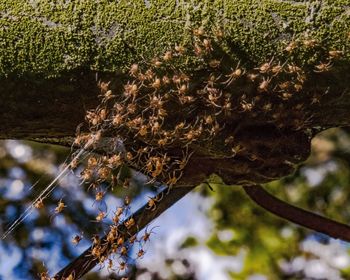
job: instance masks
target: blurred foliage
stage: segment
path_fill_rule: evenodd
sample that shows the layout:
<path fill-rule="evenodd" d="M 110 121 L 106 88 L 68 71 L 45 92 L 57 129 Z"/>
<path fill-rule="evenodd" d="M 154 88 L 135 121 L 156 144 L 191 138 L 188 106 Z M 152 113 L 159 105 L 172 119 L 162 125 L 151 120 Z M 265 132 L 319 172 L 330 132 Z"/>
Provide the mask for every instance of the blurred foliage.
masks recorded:
<path fill-rule="evenodd" d="M 212 202 L 207 215 L 214 225 L 213 230 L 209 232 L 205 245 L 218 257 L 243 255 L 242 269 L 228 269 L 227 274 L 233 279 L 248 279 L 253 276 L 259 275 L 265 279 L 350 279 L 350 258 L 348 254 L 349 246 L 343 242 L 337 242 L 324 235 L 299 227 L 274 216 L 253 203 L 239 186 L 223 186 L 217 177 L 209 182 L 214 191 L 207 187 L 201 188 L 197 191 Z M 89 246 L 91 237 L 97 233 L 102 233 L 108 225 L 93 222 L 99 210 L 110 212 L 121 203 L 121 199 L 126 193 L 137 200 L 140 195 L 145 196 L 144 191 L 139 185 L 127 190 L 119 190 L 107 195 L 105 201 L 98 204 L 94 201 L 93 193 L 80 184 L 75 175 L 70 174 L 59 181 L 59 185 L 45 202 L 44 209 L 37 209 L 4 240 L 0 241 L 0 279 L 12 274 L 11 279 L 33 279 L 44 270 L 43 261 L 51 273 L 57 271 Z M 269 192 L 295 205 L 321 214 L 344 223 L 350 223 L 349 187 L 350 183 L 350 135 L 348 129 L 330 129 L 317 136 L 313 141 L 312 155 L 294 174 L 265 185 Z M 4 231 L 8 223 L 18 217 L 38 194 L 59 172 L 59 166 L 66 161 L 71 149 L 28 142 L 12 141 L 2 141 L 0 146 L 0 229 Z M 185 254 L 175 254 L 170 258 L 164 259 L 164 264 L 170 272 L 166 279 L 201 279 Z M 165 279 L 160 272 L 161 267 L 157 267 L 156 271 L 132 262 L 129 267 L 131 275 L 129 279 Z M 201 241 L 195 236 L 190 235 L 179 245 L 178 251 L 193 249 L 201 245 Z M 119 279 L 115 273 L 107 276 L 96 271 L 88 274 L 84 279 Z M 54 209 L 61 198 L 68 205 L 60 215 L 53 215 Z M 76 234 L 81 234 L 85 237 L 76 247 L 71 241 Z M 180 274 L 174 270 L 175 265 L 183 267 L 187 272 Z M 6 255 L 11 256 L 6 260 L 7 268 L 1 265 L 5 261 Z M 149 277 L 140 277 L 146 273 Z M 214 262 L 212 269 L 217 269 Z M 152 242 L 157 243 L 156 236 Z M 11 268 L 12 272 L 5 270 Z"/>

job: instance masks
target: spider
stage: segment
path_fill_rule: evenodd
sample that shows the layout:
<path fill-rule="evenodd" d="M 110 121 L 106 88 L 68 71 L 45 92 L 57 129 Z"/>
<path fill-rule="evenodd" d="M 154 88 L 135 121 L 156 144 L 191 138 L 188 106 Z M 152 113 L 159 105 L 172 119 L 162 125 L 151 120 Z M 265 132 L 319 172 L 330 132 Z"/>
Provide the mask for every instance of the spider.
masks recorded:
<path fill-rule="evenodd" d="M 121 271 L 123 271 L 127 269 L 127 265 L 126 262 L 123 261 L 119 263 L 119 267 L 117 271 L 118 271 L 118 273 Z"/>
<path fill-rule="evenodd" d="M 228 79 L 222 83 L 225 84 L 227 86 L 229 86 L 231 83 L 245 74 L 245 70 L 240 68 L 239 69 L 240 63 L 239 61 L 235 69 L 232 69 L 231 67 L 232 72 L 224 77 L 228 77 Z"/>
<path fill-rule="evenodd" d="M 255 70 L 259 70 L 260 73 L 266 73 L 270 71 L 271 69 L 272 63 L 274 58 L 273 57 L 270 61 L 263 64 L 260 67 L 256 68 L 255 69 Z"/>
<path fill-rule="evenodd" d="M 72 242 L 74 245 L 78 245 L 81 240 L 83 239 L 82 235 L 76 235 L 72 238 Z"/>
<path fill-rule="evenodd" d="M 329 63 L 322 63 L 322 62 L 318 65 L 315 66 L 316 71 L 315 69 L 314 72 L 318 73 L 325 72 L 329 71 L 331 69 L 332 65 L 331 61 L 327 62 Z"/>
<path fill-rule="evenodd" d="M 153 227 L 149 232 L 146 227 L 144 235 L 140 238 L 145 242 L 149 241 L 150 237 L 150 236 L 153 232 L 154 234 L 153 229 L 158 227 L 159 226 L 154 226 L 156 227 Z"/>
<path fill-rule="evenodd" d="M 132 218 L 128 219 L 128 220 L 124 222 L 125 227 L 128 229 L 129 229 L 135 225 L 135 221 L 134 218 Z"/>
<path fill-rule="evenodd" d="M 176 175 L 176 171 L 174 170 L 172 174 L 173 175 L 169 175 L 169 179 L 167 180 L 166 185 L 168 185 L 170 187 L 174 186 L 181 177 L 182 175 L 182 171 L 179 176 Z"/>
<path fill-rule="evenodd" d="M 40 198 L 34 203 L 34 207 L 37 209 L 40 209 L 44 207 L 43 199 L 41 198 Z"/>
<path fill-rule="evenodd" d="M 63 209 L 67 206 L 62 202 L 62 198 L 58 203 L 57 207 L 54 209 L 55 214 L 57 214 L 63 211 Z"/>
<path fill-rule="evenodd" d="M 145 252 L 143 249 L 140 249 L 137 253 L 137 258 L 142 258 L 144 256 Z"/>
<path fill-rule="evenodd" d="M 258 87 L 258 91 L 263 92 L 267 92 L 268 90 L 269 85 L 272 79 L 273 78 L 266 78 L 268 79 L 263 78 L 263 79 L 259 85 Z"/>
<path fill-rule="evenodd" d="M 186 153 L 183 152 L 183 156 L 181 160 L 175 160 L 175 162 L 178 166 L 178 169 L 176 169 L 180 171 L 185 169 L 183 168 L 187 167 L 186 166 L 190 158 L 193 154 L 195 152 L 188 153 L 188 146 L 186 146 Z"/>
<path fill-rule="evenodd" d="M 105 212 L 101 211 L 100 211 L 96 217 L 97 218 L 95 218 L 97 222 L 101 222 L 107 215 Z"/>
<path fill-rule="evenodd" d="M 163 198 L 164 194 L 162 192 L 160 197 L 158 197 L 158 195 L 155 197 L 154 198 L 150 197 L 150 199 L 148 201 L 148 206 L 145 208 L 153 212 L 154 211 L 155 211 L 157 207 L 156 203 L 161 201 Z"/>

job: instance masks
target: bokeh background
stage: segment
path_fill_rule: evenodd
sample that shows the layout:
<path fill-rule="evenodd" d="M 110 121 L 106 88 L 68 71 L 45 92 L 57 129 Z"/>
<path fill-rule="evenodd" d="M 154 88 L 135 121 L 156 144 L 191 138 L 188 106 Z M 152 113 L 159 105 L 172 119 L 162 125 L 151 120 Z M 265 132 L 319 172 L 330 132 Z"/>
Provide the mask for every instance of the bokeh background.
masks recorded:
<path fill-rule="evenodd" d="M 196 279 L 203 280 L 246 279 L 250 280 L 285 279 L 350 279 L 350 265 L 349 244 L 297 226 L 272 215 L 251 202 L 239 186 L 224 186 L 218 182 L 211 184 L 212 190 L 206 186 L 201 186 L 176 204 L 148 227 L 148 231 L 152 230 L 151 240 L 145 244 L 135 244 L 128 260 L 129 279 Z M 58 271 L 89 247 L 93 234 L 102 234 L 108 227 L 113 210 L 122 205 L 125 194 L 133 197 L 132 209 L 138 209 L 155 190 L 135 184 L 128 189 L 106 189 L 105 201 L 97 203 L 94 199 L 94 194 L 81 184 L 78 177 L 80 168 L 74 173 L 70 172 L 60 180 L 52 193 L 44 202 L 45 208 L 36 209 L 5 239 L 0 241 L 0 279 L 36 279 L 41 272 L 48 270 L 51 275 Z M 342 128 L 326 130 L 313 139 L 311 157 L 301 165 L 295 174 L 266 185 L 267 190 L 288 202 L 345 223 L 350 223 L 350 130 Z M 30 204 L 60 171 L 72 152 L 70 148 L 13 140 L 0 141 L 0 234 L 4 233 L 9 224 L 21 215 Z M 116 271 L 107 270 L 107 264 L 102 264 L 88 274 L 84 279 L 121 279 Z M 60 198 L 67 206 L 62 213 L 54 216 L 54 210 Z M 102 224 L 94 222 L 98 211 L 104 211 L 109 214 Z M 84 236 L 78 245 L 72 244 L 72 238 L 77 235 Z M 142 248 L 146 252 L 143 258 L 135 258 L 135 252 Z"/>

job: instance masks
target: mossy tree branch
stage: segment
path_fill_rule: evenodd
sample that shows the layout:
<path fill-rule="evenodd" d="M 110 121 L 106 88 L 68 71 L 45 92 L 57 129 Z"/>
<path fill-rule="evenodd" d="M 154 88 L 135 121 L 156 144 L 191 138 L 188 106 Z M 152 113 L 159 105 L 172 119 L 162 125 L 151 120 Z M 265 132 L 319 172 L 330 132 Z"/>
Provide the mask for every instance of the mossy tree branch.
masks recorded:
<path fill-rule="evenodd" d="M 1 0 L 0 5 L 0 36 L 1 40 L 0 63 L 0 97 L 3 103 L 0 113 L 3 122 L 0 138 L 30 138 L 44 141 L 65 142 L 59 138 L 73 136 L 76 125 L 82 121 L 85 109 L 95 106 L 97 102 L 96 78 L 119 80 L 121 76 L 132 63 L 149 60 L 177 44 L 185 44 L 191 40 L 192 29 L 202 26 L 209 32 L 214 32 L 219 29 L 224 31 L 224 43 L 223 51 L 232 62 L 232 68 L 239 60 L 242 65 L 254 67 L 269 60 L 273 57 L 283 62 L 289 59 L 288 53 L 283 51 L 289 41 L 296 39 L 312 38 L 320 42 L 322 48 L 344 51 L 343 60 L 329 74 L 314 77 L 310 84 L 317 83 L 319 88 L 328 89 L 328 94 L 314 113 L 313 126 L 328 127 L 349 124 L 350 115 L 349 80 L 350 40 L 348 28 L 350 21 L 346 0 L 301 2 L 297 1 L 264 0 L 236 1 L 223 0 L 209 1 L 152 1 L 148 4 L 142 0 L 113 2 L 105 0 L 98 3 L 57 1 L 54 5 L 49 1 L 30 2 L 25 0 L 17 1 Z M 302 51 L 293 54 L 295 60 L 306 66 L 312 61 L 318 61 L 321 57 L 322 49 L 315 49 L 312 54 Z M 187 72 L 198 70 L 196 60 L 191 58 L 179 66 Z"/>
<path fill-rule="evenodd" d="M 74 136 L 75 127 L 82 122 L 85 110 L 95 106 L 98 102 L 96 84 L 98 79 L 107 80 L 112 78 L 118 82 L 132 63 L 149 60 L 177 44 L 185 44 L 192 40 L 192 29 L 202 26 L 209 32 L 213 33 L 219 29 L 224 31 L 224 39 L 223 52 L 233 68 L 239 60 L 245 67 L 255 67 L 273 58 L 286 63 L 290 57 L 284 50 L 287 43 L 295 39 L 311 38 L 320 42 L 321 48 L 316 49 L 311 54 L 302 50 L 293 53 L 293 59 L 306 67 L 311 62 L 320 62 L 324 48 L 344 51 L 344 57 L 330 72 L 321 76 L 317 75 L 308 82 L 328 92 L 318 108 L 311 112 L 314 121 L 310 126 L 323 128 L 349 124 L 350 112 L 349 82 L 350 78 L 349 53 L 350 39 L 347 27 L 350 23 L 347 0 L 302 2 L 297 1 L 264 0 L 236 1 L 223 0 L 209 1 L 152 1 L 148 4 L 141 0 L 131 2 L 126 0 L 115 2 L 104 0 L 98 3 L 57 1 L 54 5 L 49 1 L 32 2 L 24 0 L 18 1 L 1 0 L 0 5 L 0 36 L 1 40 L 0 63 L 0 98 L 3 102 L 0 111 L 2 123 L 0 138 L 23 138 L 65 144 L 69 143 L 69 137 Z M 196 73 L 198 65 L 196 59 L 189 58 L 179 67 L 187 72 Z"/>

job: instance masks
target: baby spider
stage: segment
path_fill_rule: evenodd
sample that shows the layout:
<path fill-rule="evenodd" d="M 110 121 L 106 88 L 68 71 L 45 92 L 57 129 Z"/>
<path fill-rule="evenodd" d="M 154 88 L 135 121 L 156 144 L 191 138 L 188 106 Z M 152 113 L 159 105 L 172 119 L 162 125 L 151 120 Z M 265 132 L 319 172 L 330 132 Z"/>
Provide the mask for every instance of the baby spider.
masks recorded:
<path fill-rule="evenodd" d="M 211 73 L 205 82 L 207 84 L 206 87 L 209 87 L 214 88 L 216 85 L 218 80 L 219 81 L 221 77 L 221 75 L 217 76 L 215 74 Z"/>
<path fill-rule="evenodd" d="M 116 269 L 113 269 L 114 264 L 112 259 L 108 259 L 107 271 L 110 272 L 110 271 L 114 271 Z"/>
<path fill-rule="evenodd" d="M 201 56 L 203 52 L 202 48 L 196 43 L 194 45 L 194 52 L 197 56 Z"/>
<path fill-rule="evenodd" d="M 126 262 L 123 261 L 119 263 L 118 273 L 121 271 L 125 271 L 127 269 L 127 265 Z"/>
<path fill-rule="evenodd" d="M 175 162 L 178 166 L 178 169 L 176 170 L 183 170 L 186 166 L 190 158 L 194 152 L 188 153 L 188 146 L 186 146 L 186 153 L 183 152 L 183 156 L 181 160 L 175 160 Z M 210 122 L 210 119 L 207 119 L 212 116 L 208 116 L 206 120 Z M 211 123 L 213 123 L 212 121 Z"/>
<path fill-rule="evenodd" d="M 153 94 L 155 95 L 150 96 L 152 95 L 149 96 L 149 106 L 150 108 L 156 110 L 154 109 L 159 109 L 163 107 L 164 103 L 164 101 L 163 101 L 161 96 L 157 95 Z"/>
<path fill-rule="evenodd" d="M 132 218 L 128 219 L 128 220 L 124 222 L 125 227 L 128 229 L 129 229 L 135 225 L 135 220 Z"/>
<path fill-rule="evenodd" d="M 205 39 L 203 40 L 203 44 L 204 46 L 206 51 L 209 53 L 212 51 L 213 51 L 213 50 L 210 39 Z"/>
<path fill-rule="evenodd" d="M 215 88 L 211 88 L 209 87 L 206 89 L 208 93 L 208 98 L 206 100 L 208 103 L 208 105 L 214 105 L 212 106 L 220 108 L 221 106 L 217 104 L 217 103 L 222 96 L 223 94 L 224 93 L 220 90 Z"/>
<path fill-rule="evenodd" d="M 101 203 L 106 193 L 106 190 L 105 192 L 99 191 L 97 192 L 96 192 L 95 196 L 95 200 L 92 205 L 93 207 L 96 201 L 96 203 Z"/>
<path fill-rule="evenodd" d="M 198 36 L 196 37 L 203 36 L 205 33 L 205 31 L 203 27 L 201 27 L 193 29 L 193 32 L 194 36 Z"/>
<path fill-rule="evenodd" d="M 146 227 L 144 235 L 140 238 L 145 242 L 147 242 L 150 238 L 150 236 L 153 232 L 154 234 L 153 229 L 158 227 L 159 226 L 154 226 L 156 227 L 153 227 L 149 232 Z"/>
<path fill-rule="evenodd" d="M 142 258 L 144 256 L 145 252 L 143 249 L 140 249 L 137 253 L 137 258 Z"/>
<path fill-rule="evenodd" d="M 239 69 L 240 63 L 239 61 L 235 69 L 232 69 L 231 67 L 232 72 L 224 77 L 228 77 L 228 79 L 222 83 L 228 86 L 234 81 L 240 77 L 245 74 L 245 70 L 240 68 Z"/>
<path fill-rule="evenodd" d="M 272 63 L 274 58 L 273 57 L 270 61 L 263 64 L 258 68 L 255 68 L 255 70 L 259 70 L 260 73 L 266 73 L 270 71 L 271 69 Z"/>
<path fill-rule="evenodd" d="M 134 77 L 137 77 L 138 71 L 139 73 L 139 68 L 138 64 L 132 64 L 129 71 L 130 75 Z"/>
<path fill-rule="evenodd" d="M 254 104 L 252 103 L 247 102 L 243 100 L 240 104 L 243 111 L 244 112 L 248 112 L 252 111 Z"/>
<path fill-rule="evenodd" d="M 79 163 L 78 159 L 74 159 L 70 162 L 69 167 L 72 171 L 76 169 L 78 167 Z"/>
<path fill-rule="evenodd" d="M 268 79 L 263 78 L 262 82 L 259 84 L 258 89 L 259 92 L 267 92 L 268 90 L 269 85 L 272 79 L 273 78 L 266 78 Z"/>
<path fill-rule="evenodd" d="M 103 198 L 105 194 L 105 192 L 100 192 L 102 191 L 98 192 L 97 192 L 95 196 L 95 200 L 97 201 L 101 201 Z"/>
<path fill-rule="evenodd" d="M 151 82 L 151 87 L 157 91 L 161 86 L 161 79 L 157 78 L 156 77 L 152 83 Z"/>
<path fill-rule="evenodd" d="M 153 58 L 151 62 L 152 62 L 153 67 L 158 68 L 162 66 L 162 62 L 158 59 L 160 58 L 154 57 L 156 58 Z"/>
<path fill-rule="evenodd" d="M 124 200 L 124 204 L 125 206 L 129 206 L 131 202 L 131 200 L 129 196 L 125 196 Z"/>
<path fill-rule="evenodd" d="M 117 127 L 119 127 L 122 123 L 123 125 L 124 117 L 122 114 L 117 114 L 113 117 L 112 124 Z"/>
<path fill-rule="evenodd" d="M 101 222 L 107 215 L 105 212 L 101 211 L 100 211 L 96 217 L 97 218 L 95 218 L 97 222 Z"/>
<path fill-rule="evenodd" d="M 136 234 L 132 236 L 131 236 L 128 241 L 129 241 L 129 244 L 134 244 L 135 241 L 137 241 L 137 235 Z"/>
<path fill-rule="evenodd" d="M 152 173 L 151 174 L 154 178 L 162 174 L 163 173 L 166 166 L 167 159 L 167 155 L 166 154 L 162 157 L 154 157 L 153 159 L 154 165 L 154 169 Z"/>
<path fill-rule="evenodd" d="M 138 94 L 139 90 L 138 86 L 134 83 L 130 83 L 128 82 L 124 87 L 124 94 L 126 98 L 133 97 L 133 99 L 135 99 L 137 94 Z"/>
<path fill-rule="evenodd" d="M 183 55 L 184 54 L 186 50 L 183 46 L 179 45 L 177 45 L 175 46 L 175 50 L 179 55 Z"/>
<path fill-rule="evenodd" d="M 44 206 L 43 199 L 41 198 L 39 198 L 34 204 L 33 206 L 37 209 L 42 209 Z"/>
<path fill-rule="evenodd" d="M 272 74 L 276 76 L 277 75 L 281 72 L 282 72 L 285 64 L 281 65 L 281 64 L 279 61 L 278 64 L 273 66 L 271 69 L 271 72 L 274 73 Z"/>
<path fill-rule="evenodd" d="M 188 85 L 184 84 L 180 85 L 176 88 L 178 88 L 178 94 L 181 95 L 185 95 L 183 94 L 187 93 L 188 89 Z"/>
<path fill-rule="evenodd" d="M 74 275 L 74 271 L 73 273 L 69 274 L 69 276 L 64 279 L 66 280 L 74 280 L 75 279 Z"/>
<path fill-rule="evenodd" d="M 297 73 L 295 74 L 301 73 L 302 69 L 293 63 L 292 64 L 288 64 L 288 73 Z"/>
<path fill-rule="evenodd" d="M 124 237 L 122 236 L 120 236 L 117 240 L 116 244 L 118 248 L 119 247 L 122 246 L 124 243 Z"/>
<path fill-rule="evenodd" d="M 157 207 L 156 204 L 156 203 L 161 201 L 163 198 L 164 194 L 163 193 L 159 194 L 162 196 L 158 197 L 158 195 L 155 197 L 154 198 L 150 197 L 150 199 L 148 201 L 148 206 L 145 208 L 151 211 L 155 211 Z"/>
<path fill-rule="evenodd" d="M 173 55 L 171 51 L 166 51 L 164 55 L 163 56 L 163 60 L 166 61 L 170 61 L 172 59 Z"/>
<path fill-rule="evenodd" d="M 66 206 L 62 201 L 62 199 L 59 200 L 61 201 L 59 201 L 57 206 L 54 210 L 55 214 L 57 214 L 63 211 L 63 210 Z"/>
<path fill-rule="evenodd" d="M 93 178 L 93 171 L 90 169 L 84 169 L 81 173 L 81 178 L 83 181 L 84 182 L 88 182 L 92 180 Z"/>
<path fill-rule="evenodd" d="M 51 279 L 47 271 L 43 272 L 41 272 L 40 275 L 40 280 L 50 280 Z"/>
<path fill-rule="evenodd" d="M 332 66 L 331 61 L 327 62 L 329 63 L 322 63 L 322 62 L 318 65 L 315 66 L 316 70 L 313 71 L 317 73 L 326 72 L 330 70 Z"/>
<path fill-rule="evenodd" d="M 335 50 L 330 50 L 329 53 L 329 57 L 332 59 L 338 59 L 343 55 L 343 51 Z"/>
<path fill-rule="evenodd" d="M 114 226 L 110 226 L 110 230 L 107 235 L 107 238 L 106 239 L 108 243 L 112 244 L 117 239 L 118 235 L 118 228 L 115 224 Z"/>
<path fill-rule="evenodd" d="M 170 188 L 175 185 L 180 178 L 181 178 L 182 174 L 182 171 L 181 173 L 178 177 L 175 170 L 174 170 L 172 174 L 173 175 L 169 175 L 169 179 L 167 180 L 166 185 L 168 185 Z"/>
<path fill-rule="evenodd" d="M 297 48 L 297 43 L 296 41 L 292 41 L 286 46 L 285 51 L 288 51 L 286 52 L 290 53 L 295 49 Z"/>
<path fill-rule="evenodd" d="M 72 242 L 74 245 L 78 245 L 79 243 L 82 239 L 83 238 L 82 235 L 76 235 L 72 238 Z"/>
<path fill-rule="evenodd" d="M 103 248 L 100 246 L 94 246 L 91 251 L 91 256 L 95 257 L 94 258 L 94 260 L 97 260 L 101 258 L 103 252 Z"/>
<path fill-rule="evenodd" d="M 98 87 L 99 87 L 102 93 L 104 93 L 104 92 L 108 91 L 110 83 L 111 83 L 110 81 L 108 82 L 99 81 L 98 83 Z"/>
<path fill-rule="evenodd" d="M 116 210 L 116 212 L 114 214 L 119 217 L 123 214 L 124 210 L 124 207 L 118 207 Z"/>
<path fill-rule="evenodd" d="M 98 176 L 100 181 L 105 181 L 110 177 L 111 173 L 111 169 L 109 167 L 105 166 L 101 167 L 97 170 L 97 172 Z"/>
<path fill-rule="evenodd" d="M 122 246 L 120 249 L 120 255 L 123 256 L 127 256 L 128 254 L 128 248 L 126 246 Z"/>
<path fill-rule="evenodd" d="M 307 48 L 312 48 L 316 46 L 317 44 L 317 40 L 313 39 L 306 39 L 304 40 L 303 41 L 303 45 Z"/>
<path fill-rule="evenodd" d="M 166 85 L 170 84 L 171 82 L 170 78 L 167 76 L 163 76 L 162 79 L 163 84 Z"/>

